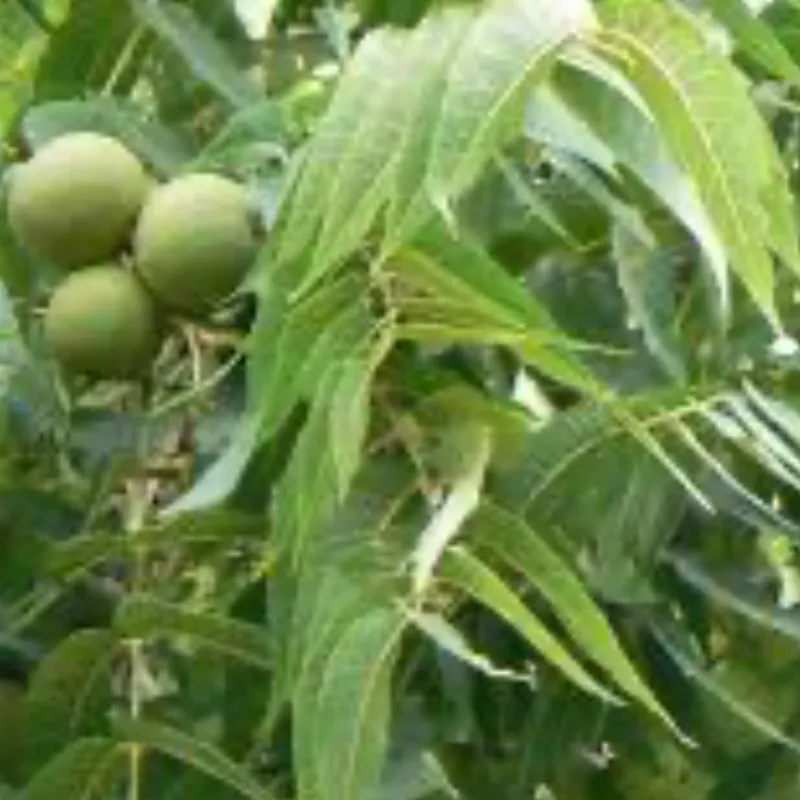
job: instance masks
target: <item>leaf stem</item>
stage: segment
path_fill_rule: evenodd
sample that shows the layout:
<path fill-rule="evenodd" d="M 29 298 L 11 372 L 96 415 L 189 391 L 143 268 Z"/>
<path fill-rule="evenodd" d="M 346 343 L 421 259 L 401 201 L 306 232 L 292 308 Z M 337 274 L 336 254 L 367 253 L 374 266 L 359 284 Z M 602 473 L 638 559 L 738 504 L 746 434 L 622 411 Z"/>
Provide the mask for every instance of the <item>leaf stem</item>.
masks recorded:
<path fill-rule="evenodd" d="M 158 406 L 151 409 L 149 413 L 150 418 L 156 418 L 187 404 L 222 381 L 242 359 L 243 353 L 237 353 L 206 378 L 199 378 L 196 383 L 187 390 L 170 398 Z"/>

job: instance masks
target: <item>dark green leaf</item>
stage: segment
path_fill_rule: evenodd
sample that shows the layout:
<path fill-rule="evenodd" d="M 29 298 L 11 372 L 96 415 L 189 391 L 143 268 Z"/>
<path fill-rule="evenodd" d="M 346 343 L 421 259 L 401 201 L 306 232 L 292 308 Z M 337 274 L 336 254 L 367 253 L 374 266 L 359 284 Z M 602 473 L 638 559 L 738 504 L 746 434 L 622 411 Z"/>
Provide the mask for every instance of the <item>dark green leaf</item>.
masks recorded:
<path fill-rule="evenodd" d="M 191 154 L 181 140 L 168 129 L 145 117 L 135 106 L 113 98 L 95 98 L 87 100 L 71 100 L 57 101 L 35 106 L 27 113 L 23 121 L 24 134 L 33 149 L 37 149 L 53 138 L 72 132 L 88 130 L 96 131 L 119 139 L 162 176 L 174 175 L 189 159 Z"/>
<path fill-rule="evenodd" d="M 800 742 L 783 731 L 768 718 L 749 706 L 747 702 L 734 693 L 712 674 L 689 648 L 688 643 L 681 641 L 684 637 L 676 632 L 673 625 L 651 622 L 650 627 L 658 642 L 687 676 L 720 702 L 729 710 L 767 738 L 780 743 L 796 753 L 800 753 Z"/>
<path fill-rule="evenodd" d="M 36 80 L 36 97 L 38 101 L 79 98 L 92 90 L 102 90 L 114 71 L 121 53 L 128 47 L 133 28 L 131 13 L 128 3 L 115 0 L 72 0 L 69 15 L 53 34 L 46 53 L 40 63 Z"/>
<path fill-rule="evenodd" d="M 164 0 L 132 0 L 136 15 L 177 51 L 197 76 L 206 81 L 235 107 L 245 106 L 258 101 L 261 96 L 257 88 L 232 60 L 227 51 L 204 26 L 190 8 L 181 4 Z"/>
<path fill-rule="evenodd" d="M 441 574 L 447 581 L 473 597 L 506 621 L 535 649 L 581 689 L 609 703 L 617 704 L 619 700 L 590 674 L 531 611 L 506 583 L 482 561 L 460 548 L 452 548 L 446 555 L 442 563 Z"/>
<path fill-rule="evenodd" d="M 771 598 L 765 598 L 741 581 L 736 581 L 714 573 L 708 570 L 697 560 L 687 555 L 672 552 L 665 555 L 665 559 L 676 571 L 681 578 L 715 602 L 766 629 L 778 632 L 800 643 L 800 615 L 794 610 L 780 609 Z"/>
<path fill-rule="evenodd" d="M 212 777 L 216 780 L 236 790 L 241 796 L 256 800 L 269 800 L 274 796 L 242 767 L 228 758 L 224 753 L 210 743 L 201 740 L 166 725 L 142 720 L 125 719 L 117 721 L 116 726 L 121 736 L 130 743 L 139 744 L 160 752 Z"/>
<path fill-rule="evenodd" d="M 709 0 L 709 7 L 717 19 L 724 24 L 735 38 L 735 42 L 745 55 L 780 79 L 796 84 L 800 83 L 800 69 L 768 25 L 758 18 L 746 0 Z"/>
<path fill-rule="evenodd" d="M 613 242 L 614 252 L 620 283 L 633 319 L 641 329 L 647 347 L 675 380 L 682 381 L 686 379 L 686 368 L 672 327 L 676 312 L 670 279 L 671 267 L 661 251 L 651 241 L 651 246 L 635 237 L 623 225 L 614 225 Z"/>
<path fill-rule="evenodd" d="M 471 540 L 479 536 L 478 541 L 503 559 L 509 567 L 523 573 L 532 587 L 546 598 L 566 629 L 588 658 L 594 661 L 605 670 L 618 687 L 672 727 L 674 723 L 626 653 L 604 613 L 591 597 L 579 578 L 552 548 L 521 518 L 509 513 L 498 506 L 485 504 L 472 520 L 466 535 Z"/>
<path fill-rule="evenodd" d="M 30 755 L 32 768 L 37 769 L 80 736 L 103 733 L 107 726 L 111 700 L 111 659 L 118 644 L 117 638 L 111 631 L 86 629 L 76 632 L 51 651 L 33 675 L 28 694 Z"/>
<path fill-rule="evenodd" d="M 57 798 L 79 798 L 83 800 L 107 800 L 114 795 L 115 789 L 119 784 L 121 775 L 128 762 L 126 748 L 113 740 L 102 738 L 85 738 L 71 743 L 41 769 L 21 792 L 21 800 L 53 800 Z"/>

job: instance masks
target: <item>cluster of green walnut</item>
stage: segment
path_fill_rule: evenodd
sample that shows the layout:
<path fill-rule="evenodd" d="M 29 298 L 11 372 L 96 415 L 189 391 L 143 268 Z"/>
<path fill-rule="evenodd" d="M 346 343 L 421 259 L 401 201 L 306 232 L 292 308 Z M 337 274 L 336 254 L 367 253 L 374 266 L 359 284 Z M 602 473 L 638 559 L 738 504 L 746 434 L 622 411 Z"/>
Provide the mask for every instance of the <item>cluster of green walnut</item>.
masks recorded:
<path fill-rule="evenodd" d="M 206 315 L 234 292 L 252 263 L 258 244 L 248 193 L 241 184 L 212 173 L 187 174 L 160 185 L 155 183 L 139 159 L 117 140 L 94 132 L 68 133 L 48 143 L 12 174 L 8 195 L 8 219 L 15 236 L 31 252 L 70 271 L 52 293 L 44 318 L 44 339 L 64 371 L 100 379 L 134 379 L 148 369 L 160 350 L 164 319 L 169 315 L 198 319 Z"/>

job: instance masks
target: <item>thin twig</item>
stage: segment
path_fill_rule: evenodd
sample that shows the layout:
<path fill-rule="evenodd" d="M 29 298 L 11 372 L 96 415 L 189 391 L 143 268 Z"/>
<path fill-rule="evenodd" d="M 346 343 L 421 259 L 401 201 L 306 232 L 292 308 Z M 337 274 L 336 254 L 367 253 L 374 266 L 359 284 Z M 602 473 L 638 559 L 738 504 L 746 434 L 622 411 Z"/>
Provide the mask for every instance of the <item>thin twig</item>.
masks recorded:
<path fill-rule="evenodd" d="M 191 402 L 197 397 L 214 387 L 224 379 L 242 359 L 242 353 L 237 353 L 206 378 L 198 381 L 190 388 L 184 392 L 173 396 L 160 405 L 153 408 L 149 413 L 151 419 L 161 416 Z"/>
<path fill-rule="evenodd" d="M 190 355 L 192 385 L 194 389 L 201 384 L 203 380 L 203 365 L 202 350 L 196 330 L 192 325 L 185 325 L 182 329 Z"/>

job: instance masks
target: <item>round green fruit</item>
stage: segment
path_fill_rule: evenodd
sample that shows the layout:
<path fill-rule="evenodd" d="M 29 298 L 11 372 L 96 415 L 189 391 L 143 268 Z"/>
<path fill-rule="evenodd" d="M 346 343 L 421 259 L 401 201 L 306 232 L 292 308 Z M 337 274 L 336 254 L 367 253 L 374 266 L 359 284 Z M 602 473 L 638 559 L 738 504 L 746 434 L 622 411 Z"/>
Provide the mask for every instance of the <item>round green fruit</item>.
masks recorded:
<path fill-rule="evenodd" d="M 237 288 L 254 259 L 257 245 L 248 196 L 244 187 L 228 179 L 213 174 L 197 173 L 178 178 L 154 191 L 142 210 L 134 238 L 136 266 L 140 274 L 158 300 L 174 311 L 191 315 L 202 314 L 227 297 Z"/>
<path fill-rule="evenodd" d="M 154 302 L 145 288 L 133 273 L 116 266 L 95 266 L 74 273 L 66 278 L 53 294 L 44 321 L 45 338 L 57 360 L 67 372 L 107 379 L 133 378 L 142 373 L 155 357 L 160 339 L 157 313 Z"/>
<path fill-rule="evenodd" d="M 17 238 L 33 252 L 58 264 L 72 268 L 99 263 L 110 258 L 123 246 L 131 231 L 150 187 L 148 176 L 138 159 L 115 139 L 95 133 L 85 132 L 65 135 L 46 144 L 26 163 L 15 170 L 10 185 L 8 203 L 9 223 Z"/>

